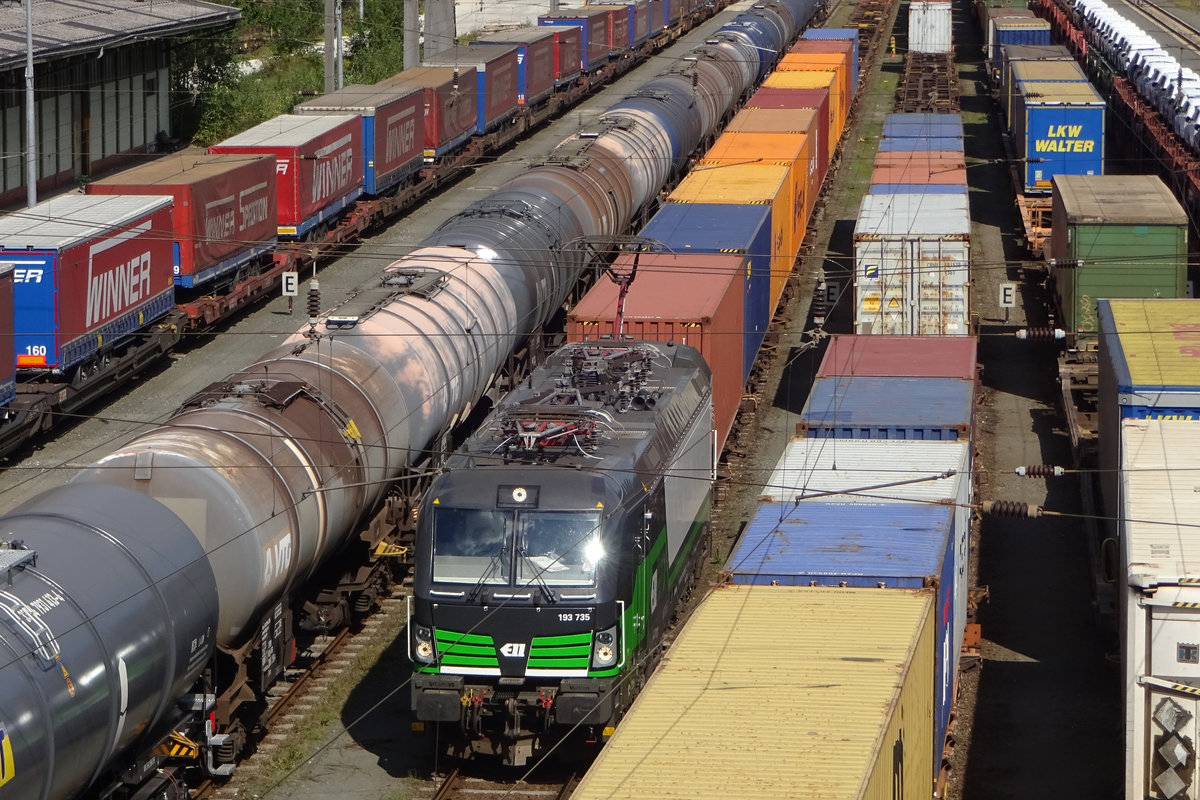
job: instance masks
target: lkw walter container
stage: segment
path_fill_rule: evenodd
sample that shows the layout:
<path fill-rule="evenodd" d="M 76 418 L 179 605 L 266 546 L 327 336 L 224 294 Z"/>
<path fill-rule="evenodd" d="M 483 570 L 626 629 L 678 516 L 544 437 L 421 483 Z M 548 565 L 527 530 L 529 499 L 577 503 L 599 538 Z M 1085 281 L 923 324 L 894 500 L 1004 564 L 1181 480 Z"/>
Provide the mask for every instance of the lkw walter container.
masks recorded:
<path fill-rule="evenodd" d="M 1007 110 L 1007 98 L 1011 96 L 1012 76 L 1012 66 L 1019 62 L 1067 62 L 1076 63 L 1073 55 L 1064 45 L 1011 45 L 1002 49 L 1002 62 L 998 65 L 992 65 L 992 80 L 1000 86 L 1000 97 L 1005 100 L 1005 107 Z"/>
<path fill-rule="evenodd" d="M 1200 494 L 1196 490 L 1196 475 L 1200 473 L 1200 426 L 1195 421 L 1130 419 L 1122 421 L 1122 450 L 1120 484 L 1120 515 L 1119 622 L 1121 638 L 1125 747 L 1125 798 L 1177 798 L 1193 796 L 1195 760 L 1194 743 L 1200 740 L 1200 565 Z"/>
<path fill-rule="evenodd" d="M 13 267 L 6 264 L 0 264 L 0 408 L 8 404 L 15 396 L 16 359 L 14 348 L 13 283 Z"/>
<path fill-rule="evenodd" d="M 478 116 L 477 78 L 473 66 L 460 68 L 423 66 L 408 69 L 374 85 L 380 88 L 418 87 L 425 93 L 425 142 L 423 160 L 429 164 L 450 152 L 469 138 L 476 131 Z"/>
<path fill-rule="evenodd" d="M 20 368 L 66 370 L 169 311 L 173 306 L 173 287 L 171 213 L 171 196 L 103 196 L 63 195 L 21 213 L 0 217 L 0 264 L 13 266 L 16 365 Z"/>
<path fill-rule="evenodd" d="M 864 334 L 878 333 L 894 335 L 960 335 L 970 333 L 969 303 L 970 225 L 967 196 L 956 194 L 869 194 L 862 201 L 853 238 L 855 273 L 855 331 Z"/>
<path fill-rule="evenodd" d="M 210 155 L 183 153 L 162 158 L 89 183 L 86 188 L 88 195 L 171 195 L 173 199 L 173 271 L 175 284 L 192 289 L 258 260 L 268 258 L 277 240 L 277 195 L 275 189 L 276 160 L 268 155 Z"/>
<path fill-rule="evenodd" d="M 1050 193 L 1052 179 L 1058 175 L 1099 175 L 1103 173 L 1106 104 L 1088 82 L 1053 83 L 1028 81 L 1017 82 L 1009 128 L 1015 150 L 1026 159 L 1023 187 L 1026 193 Z"/>
<path fill-rule="evenodd" d="M 1101 486 L 1106 518 L 1117 519 L 1118 472 L 1121 455 L 1121 424 L 1123 419 L 1163 419 L 1188 420 L 1200 425 L 1200 301 L 1188 299 L 1147 300 L 1143 299 L 1099 299 L 1098 304 L 1099 328 L 1099 449 Z"/>
<path fill-rule="evenodd" d="M 812 150 L 816 161 L 815 167 L 814 184 L 819 191 L 829 163 L 827 126 L 818 109 L 747 108 L 738 112 L 725 127 L 726 133 L 807 133 L 814 143 Z"/>
<path fill-rule="evenodd" d="M 609 59 L 609 23 L 610 11 L 606 8 L 585 8 L 570 9 L 538 16 L 538 26 L 561 27 L 575 27 L 581 29 L 581 64 L 583 72 L 592 72 L 604 65 Z"/>
<path fill-rule="evenodd" d="M 1014 61 L 1010 62 L 1010 72 L 1006 86 L 1006 93 L 1001 96 L 1002 106 L 1006 118 L 1011 118 L 1018 86 L 1026 82 L 1049 83 L 1071 83 L 1088 82 L 1088 78 L 1075 60 L 1070 60 L 1054 60 Z"/>
<path fill-rule="evenodd" d="M 209 148 L 211 153 L 268 154 L 276 156 L 277 222 L 278 235 L 300 237 L 315 227 L 335 218 L 362 193 L 364 180 L 362 134 L 361 124 L 357 115 L 332 114 L 319 116 L 281 115 Z"/>
<path fill-rule="evenodd" d="M 459 69 L 472 66 L 475 72 L 477 109 L 475 133 L 482 135 L 491 131 L 510 119 L 518 107 L 518 48 L 512 45 L 476 45 L 472 46 L 457 46 L 424 58 L 422 63 L 426 66 Z"/>
<path fill-rule="evenodd" d="M 733 585 L 712 591 L 685 624 L 672 647 L 572 795 L 573 800 L 636 800 L 685 797 L 694 800 L 763 800 L 782 797 L 798 786 L 813 800 L 881 800 L 885 798 L 928 796 L 932 782 L 934 621 L 930 591 Z"/>
<path fill-rule="evenodd" d="M 690 254 L 721 254 L 745 257 L 749 262 L 742 276 L 741 290 L 744 297 L 741 334 L 743 358 L 739 386 L 746 381 L 770 323 L 774 309 L 769 307 L 771 266 L 772 210 L 769 206 L 752 204 L 738 205 L 695 203 L 669 203 L 661 208 L 642 230 L 640 235 L 659 240 L 677 254 L 686 257 Z"/>
<path fill-rule="evenodd" d="M 975 388 L 974 380 L 935 378 L 834 376 L 815 380 L 797 426 L 797 434 L 813 438 L 860 439 L 889 439 L 947 441 L 971 438 L 973 429 Z"/>
<path fill-rule="evenodd" d="M 496 45 L 517 46 L 517 58 L 518 104 L 522 106 L 536 105 L 552 93 L 556 84 L 557 68 L 555 48 L 555 29 L 538 27 L 495 33 L 480 37 L 471 46 Z M 574 74 L 578 74 L 578 59 L 576 54 Z"/>
<path fill-rule="evenodd" d="M 1176 198 L 1158 176 L 1094 176 L 1060 175 L 1053 179 L 1050 276 L 1063 327 L 1068 331 L 1069 344 L 1094 348 L 1098 329 L 1097 298 L 1180 298 L 1186 295 L 1188 256 L 1188 218 Z"/>
<path fill-rule="evenodd" d="M 794 184 L 789 166 L 750 164 L 692 171 L 669 195 L 668 203 L 693 203 L 739 205 L 761 205 L 771 208 L 772 237 L 770 250 L 771 266 L 769 282 L 768 309 L 773 313 L 792 270 L 799 245 L 803 238 L 806 222 L 802 215 L 803 199 L 794 195 Z"/>
<path fill-rule="evenodd" d="M 370 195 L 381 195 L 414 175 L 423 165 L 425 99 L 424 90 L 415 86 L 387 89 L 363 85 L 350 85 L 332 93 L 297 105 L 293 112 L 299 115 L 358 114 L 361 120 L 365 159 L 364 168 L 364 191 Z"/>
<path fill-rule="evenodd" d="M 744 278 L 747 262 L 745 255 L 693 254 L 639 254 L 636 274 L 624 300 L 623 326 L 619 334 L 633 339 L 684 344 L 698 349 L 712 370 L 715 426 L 718 433 L 717 447 L 719 452 L 731 429 L 741 401 L 744 379 L 742 342 Z M 613 340 L 619 337 L 615 327 L 619 288 L 614 282 L 600 279 L 567 315 L 567 342 Z M 623 253 L 613 265 L 619 271 L 630 271 L 636 256 Z"/>
<path fill-rule="evenodd" d="M 904 337 L 876 335 L 844 335 L 834 334 L 831 338 L 817 372 L 817 377 L 848 376 L 960 378 L 966 380 L 975 380 L 977 368 L 977 337 L 913 336 Z"/>

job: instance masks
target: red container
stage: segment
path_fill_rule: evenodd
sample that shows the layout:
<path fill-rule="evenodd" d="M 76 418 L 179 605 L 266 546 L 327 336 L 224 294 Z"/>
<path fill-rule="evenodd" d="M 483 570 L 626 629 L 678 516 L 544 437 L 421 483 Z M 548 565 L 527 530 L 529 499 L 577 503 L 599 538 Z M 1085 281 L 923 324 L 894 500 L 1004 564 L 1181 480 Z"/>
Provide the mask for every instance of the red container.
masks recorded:
<path fill-rule="evenodd" d="M 631 338 L 691 345 L 699 350 L 712 369 L 715 423 L 721 447 L 730 431 L 742 397 L 744 275 L 747 268 L 746 256 L 690 252 L 686 254 L 640 254 L 636 276 L 625 299 L 623 333 Z M 593 341 L 614 335 L 618 288 L 612 281 L 600 280 L 568 314 L 567 341 Z M 620 255 L 614 265 L 618 271 L 629 270 L 633 254 Z"/>
<path fill-rule="evenodd" d="M 820 130 L 827 132 L 830 126 L 830 104 L 827 90 L 804 89 L 760 88 L 746 104 L 746 108 L 779 109 L 814 109 L 817 113 L 817 120 Z M 827 170 L 833 148 L 837 144 L 830 142 L 827 134 L 818 137 L 818 152 L 822 158 L 823 169 Z"/>
<path fill-rule="evenodd" d="M 390 88 L 406 86 L 416 86 L 424 90 L 425 136 L 424 160 L 431 161 L 451 151 L 475 132 L 478 117 L 477 100 L 477 79 L 474 66 L 464 67 L 457 70 L 451 67 L 422 67 L 408 69 L 375 85 Z"/>
<path fill-rule="evenodd" d="M 957 151 L 890 151 L 877 153 L 871 184 L 968 185 L 963 154 Z"/>
<path fill-rule="evenodd" d="M 616 55 L 629 49 L 632 43 L 631 30 L 630 8 L 624 5 L 603 4 L 591 6 L 589 8 L 608 10 L 608 49 L 609 55 Z"/>
<path fill-rule="evenodd" d="M 649 12 L 650 30 L 653 35 L 670 27 L 666 18 L 667 10 L 666 0 L 649 0 Z"/>
<path fill-rule="evenodd" d="M 972 336 L 925 336 L 847 335 L 832 336 L 817 373 L 816 378 L 848 376 L 883 377 L 915 377 L 975 379 L 977 366 L 977 338 Z"/>
<path fill-rule="evenodd" d="M 364 178 L 362 128 L 358 115 L 301 116 L 288 114 L 279 116 L 209 148 L 211 153 L 254 154 L 271 154 L 277 158 L 276 183 L 278 198 L 278 234 L 299 237 L 318 225 L 336 216 L 363 193 Z"/>
<path fill-rule="evenodd" d="M 518 107 L 518 48 L 513 45 L 488 44 L 473 46 L 456 46 L 425 58 L 423 64 L 427 66 L 453 68 L 462 71 L 463 67 L 474 67 L 477 80 L 477 110 L 476 133 L 483 134 L 492 130 L 510 118 Z"/>
<path fill-rule="evenodd" d="M 0 264 L 0 408 L 12 400 L 15 394 L 15 383 L 16 363 L 14 345 L 13 280 L 13 267 Z"/>
<path fill-rule="evenodd" d="M 0 262 L 14 266 L 13 319 L 17 367 L 38 369 L 65 368 L 82 361 L 169 311 L 173 306 L 173 266 L 172 197 L 165 195 L 141 196 L 90 196 L 69 194 L 53 198 L 32 209 L 0 218 Z"/>
<path fill-rule="evenodd" d="M 556 86 L 571 82 L 581 74 L 582 68 L 582 29 L 578 27 L 554 26 L 554 42 L 555 80 Z"/>
<path fill-rule="evenodd" d="M 564 27 L 576 27 L 582 30 L 581 57 L 582 69 L 586 72 L 593 72 L 608 61 L 609 49 L 611 9 L 606 8 L 590 7 L 559 11 L 539 17 L 539 26 Z"/>
<path fill-rule="evenodd" d="M 494 33 L 480 38 L 471 46 L 495 44 L 516 46 L 518 50 L 518 104 L 524 106 L 537 104 L 554 90 L 557 74 L 555 29 L 534 27 Z"/>
<path fill-rule="evenodd" d="M 277 240 L 277 196 L 275 189 L 276 159 L 269 155 L 209 155 L 182 153 L 156 160 L 88 184 L 86 190 L 88 195 L 170 195 L 174 198 L 173 223 L 176 257 L 174 266 L 175 284 L 189 288 L 199 286 L 264 254 Z"/>

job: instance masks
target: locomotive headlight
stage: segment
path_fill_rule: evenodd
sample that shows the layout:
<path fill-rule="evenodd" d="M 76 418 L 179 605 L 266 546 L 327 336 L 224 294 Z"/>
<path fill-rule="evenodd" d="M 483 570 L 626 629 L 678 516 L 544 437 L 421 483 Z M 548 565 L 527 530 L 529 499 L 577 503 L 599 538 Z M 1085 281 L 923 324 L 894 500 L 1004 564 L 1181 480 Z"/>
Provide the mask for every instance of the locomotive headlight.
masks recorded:
<path fill-rule="evenodd" d="M 416 626 L 414 630 L 414 636 L 415 640 L 414 652 L 417 660 L 427 663 L 433 663 L 435 655 L 435 648 L 432 639 L 432 633 L 430 629 L 422 626 Z"/>
<path fill-rule="evenodd" d="M 593 565 L 597 564 L 605 555 L 603 544 L 599 538 L 592 538 L 584 545 L 584 553 L 585 563 Z"/>
<path fill-rule="evenodd" d="M 594 638 L 594 644 L 592 661 L 595 668 L 603 668 L 612 666 L 617 661 L 616 628 L 614 627 L 597 633 Z"/>

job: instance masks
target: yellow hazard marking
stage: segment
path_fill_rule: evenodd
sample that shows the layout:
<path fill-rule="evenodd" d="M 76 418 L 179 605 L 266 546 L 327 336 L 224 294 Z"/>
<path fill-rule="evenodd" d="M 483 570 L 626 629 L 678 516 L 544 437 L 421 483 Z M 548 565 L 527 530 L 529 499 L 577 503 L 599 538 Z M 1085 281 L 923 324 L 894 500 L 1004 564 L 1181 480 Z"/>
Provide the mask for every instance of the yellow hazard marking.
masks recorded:
<path fill-rule="evenodd" d="M 1181 585 L 1185 585 L 1200 584 L 1200 578 L 1182 578 L 1178 581 Z"/>
<path fill-rule="evenodd" d="M 1200 688 L 1179 684 L 1171 683 L 1170 685 L 1172 690 L 1183 693 L 1198 696 L 1200 696 Z"/>
<path fill-rule="evenodd" d="M 385 542 L 380 542 L 373 551 L 374 555 L 380 557 L 402 557 L 407 555 L 409 548 L 405 546 L 393 544 Z"/>
<path fill-rule="evenodd" d="M 1200 602 L 1177 602 L 1172 602 L 1172 607 L 1181 608 L 1200 608 Z"/>
<path fill-rule="evenodd" d="M 2 786 L 13 778 L 15 774 L 15 767 L 11 741 L 7 734 L 6 729 L 0 724 L 0 786 Z"/>
<path fill-rule="evenodd" d="M 76 693 L 74 684 L 64 665 L 60 664 L 60 668 L 69 693 L 72 698 L 74 698 Z"/>
<path fill-rule="evenodd" d="M 438 498 L 434 498 L 432 502 L 432 504 L 436 505 L 440 503 L 440 501 Z"/>
<path fill-rule="evenodd" d="M 361 442 L 361 433 L 352 419 L 349 419 L 342 433 L 349 438 L 357 442 Z"/>
<path fill-rule="evenodd" d="M 598 501 L 596 505 L 597 508 L 602 508 L 604 507 L 602 501 Z"/>
<path fill-rule="evenodd" d="M 892 298 L 889 303 L 889 308 L 897 308 L 900 304 L 896 298 Z"/>

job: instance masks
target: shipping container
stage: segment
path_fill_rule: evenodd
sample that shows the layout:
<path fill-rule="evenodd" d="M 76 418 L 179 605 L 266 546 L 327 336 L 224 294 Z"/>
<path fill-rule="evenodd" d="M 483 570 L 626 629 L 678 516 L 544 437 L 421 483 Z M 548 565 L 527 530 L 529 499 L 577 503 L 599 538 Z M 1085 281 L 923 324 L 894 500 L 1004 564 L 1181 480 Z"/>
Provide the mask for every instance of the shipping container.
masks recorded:
<path fill-rule="evenodd" d="M 966 380 L 975 380 L 977 368 L 977 337 L 853 335 L 835 335 L 831 337 L 817 372 L 817 377 L 850 376 L 959 378 Z"/>
<path fill-rule="evenodd" d="M 1061 325 L 1075 343 L 1094 348 L 1097 331 L 1097 298 L 1180 298 L 1186 296 L 1188 253 L 1188 218 L 1177 200 L 1158 176 L 1093 176 L 1059 175 L 1054 177 L 1053 188 L 1049 270 L 1054 296 L 1061 313 Z"/>
<path fill-rule="evenodd" d="M 998 3 L 979 2 L 976 7 L 979 15 L 980 27 L 985 35 L 989 32 L 991 21 L 996 18 L 1007 17 L 1021 17 L 1028 19 L 1037 17 L 1033 11 L 1025 5 L 1019 5 L 1004 0 Z"/>
<path fill-rule="evenodd" d="M 0 216 L 0 262 L 13 266 L 14 344 L 17 368 L 67 370 L 173 308 L 172 197 L 168 195 L 126 196 L 62 195 L 21 213 Z"/>
<path fill-rule="evenodd" d="M 212 154 L 268 154 L 276 157 L 277 231 L 280 236 L 301 237 L 314 228 L 335 219 L 362 194 L 364 179 L 362 129 L 359 116 L 352 114 L 333 114 L 314 116 L 285 114 L 258 125 L 208 148 Z"/>
<path fill-rule="evenodd" d="M 739 205 L 696 203 L 670 203 L 663 206 L 642 230 L 639 235 L 660 241 L 677 254 L 734 254 L 746 257 L 750 263 L 743 277 L 743 383 L 748 376 L 770 323 L 774 310 L 770 305 L 770 289 L 772 229 L 772 210 L 770 206 L 753 204 Z"/>
<path fill-rule="evenodd" d="M 1114 521 L 1117 517 L 1118 479 L 1121 420 L 1131 418 L 1172 419 L 1200 421 L 1200 300 L 1186 299 L 1147 300 L 1143 299 L 1099 299 L 1098 304 L 1099 334 L 1099 381 L 1098 392 L 1100 483 L 1106 517 Z"/>
<path fill-rule="evenodd" d="M 1052 44 L 1050 24 L 1048 20 L 1031 17 L 1017 17 L 1009 15 L 990 19 L 988 28 L 987 51 L 989 60 L 995 64 L 1002 60 L 1001 49 L 1007 45 L 1048 45 Z"/>
<path fill-rule="evenodd" d="M 762 133 L 725 131 L 709 149 L 700 162 L 701 166 L 716 167 L 747 163 L 784 164 L 790 168 L 794 195 L 798 200 L 798 211 L 807 221 L 815 204 L 820 187 L 816 180 L 818 172 L 816 164 L 817 157 L 812 140 L 807 133 Z"/>
<path fill-rule="evenodd" d="M 965 136 L 961 114 L 919 113 L 890 113 L 885 118 L 882 134 L 883 139 L 912 138 L 946 137 L 960 139 Z"/>
<path fill-rule="evenodd" d="M 838 74 L 839 96 L 843 109 L 848 110 L 854 98 L 854 87 L 852 81 L 852 72 L 849 67 L 849 42 L 802 42 L 797 44 L 820 48 L 838 48 L 842 52 L 820 53 L 802 52 L 785 54 L 776 66 L 776 72 L 811 71 L 822 72 L 832 70 Z"/>
<path fill-rule="evenodd" d="M 619 0 L 615 2 L 608 2 L 594 3 L 589 0 L 588 6 L 623 7 L 627 18 L 628 40 L 626 47 L 633 48 L 640 47 L 649 37 L 651 25 L 650 16 L 650 4 L 648 0 Z"/>
<path fill-rule="evenodd" d="M 884 138 L 880 141 L 878 151 L 883 152 L 914 151 L 935 151 L 964 153 L 964 139 L 949 137 L 930 137 L 892 138 Z"/>
<path fill-rule="evenodd" d="M 89 195 L 171 195 L 173 199 L 173 272 L 176 285 L 194 288 L 269 256 L 277 241 L 278 199 L 275 189 L 276 159 L 269 155 L 206 155 L 192 152 L 166 156 L 109 177 L 90 182 L 85 189 Z"/>
<path fill-rule="evenodd" d="M 738 112 L 725 127 L 725 132 L 786 133 L 807 133 L 815 144 L 813 151 L 816 161 L 815 165 L 814 184 L 819 191 L 830 162 L 827 127 L 819 109 L 747 108 Z"/>
<path fill-rule="evenodd" d="M 0 264 L 0 407 L 7 405 L 15 396 L 16 357 L 14 347 L 14 316 L 13 279 L 14 268 L 7 264 Z"/>
<path fill-rule="evenodd" d="M 471 43 L 472 46 L 483 45 L 505 45 L 517 47 L 517 100 L 519 105 L 530 106 L 538 104 L 553 92 L 560 70 L 556 60 L 555 28 L 534 27 L 488 34 Z M 577 52 L 573 67 L 565 71 L 569 78 L 579 74 Z"/>
<path fill-rule="evenodd" d="M 951 9 L 951 3 L 946 0 L 914 0 L 909 6 L 908 29 L 908 51 L 918 53 L 953 53 Z"/>
<path fill-rule="evenodd" d="M 762 84 L 764 90 L 814 90 L 827 92 L 829 97 L 829 115 L 830 119 L 829 138 L 831 146 L 835 147 L 840 138 L 846 119 L 848 108 L 846 98 L 840 90 L 838 72 L 813 70 L 792 72 L 774 71 Z"/>
<path fill-rule="evenodd" d="M 840 502 L 845 495 L 836 495 L 837 500 L 761 501 L 724 568 L 733 583 L 756 585 L 928 589 L 937 599 L 934 611 L 936 664 L 930 687 L 935 703 L 932 770 L 938 771 L 949 720 L 954 707 L 958 659 L 966 626 L 969 553 L 969 509 L 965 514 L 967 528 L 957 527 L 954 509 L 946 503 L 955 501 L 956 495 L 944 494 L 932 501 Z M 880 442 L 846 442 L 857 446 L 865 454 L 871 447 L 897 450 L 896 446 L 951 447 L 965 454 L 968 443 Z M 830 491 L 865 485 L 844 471 L 827 482 Z M 868 477 L 884 482 L 898 479 L 864 460 L 854 462 L 865 467 Z M 954 487 L 943 487 L 944 492 L 968 486 L 969 476 Z M 928 470 L 917 470 L 903 475 L 929 476 Z"/>
<path fill-rule="evenodd" d="M 956 194 L 882 195 L 870 194 L 863 197 L 853 237 L 855 273 L 855 331 L 860 334 L 881 333 L 892 335 L 960 335 L 970 333 L 970 220 L 967 196 Z"/>
<path fill-rule="evenodd" d="M 1026 161 L 1024 172 L 1024 189 L 1026 193 L 1048 194 L 1051 190 L 1051 181 L 1057 175 L 1103 175 L 1106 104 L 1089 82 L 1056 83 L 1036 82 L 1015 82 L 1016 90 L 1009 125 L 1010 135 L 1017 151 Z"/>
<path fill-rule="evenodd" d="M 871 180 L 872 184 L 948 184 L 967 186 L 966 166 L 963 154 L 955 151 L 877 151 Z"/>
<path fill-rule="evenodd" d="M 1018 102 L 1015 96 L 1018 87 L 1025 82 L 1044 83 L 1071 83 L 1088 82 L 1088 78 L 1074 59 L 1068 61 L 1056 60 L 1018 61 L 1010 62 L 1010 73 L 1007 87 L 1008 93 L 1001 98 L 1002 106 L 1006 119 L 1011 117 L 1014 112 L 1014 104 Z"/>
<path fill-rule="evenodd" d="M 584 72 L 593 72 L 609 61 L 609 27 L 610 11 L 606 8 L 590 8 L 584 7 L 553 12 L 539 16 L 538 21 L 539 26 L 560 27 L 575 27 L 581 29 L 581 67 Z"/>
<path fill-rule="evenodd" d="M 933 699 L 931 691 L 935 661 L 933 603 L 929 590 L 832 589 L 803 587 L 729 586 L 713 591 L 684 625 L 673 645 L 575 791 L 572 800 L 638 800 L 685 797 L 694 800 L 757 800 L 802 794 L 811 800 L 889 800 L 904 786 L 904 797 L 928 794 L 933 783 Z"/>
<path fill-rule="evenodd" d="M 869 193 L 877 195 L 896 194 L 949 194 L 968 195 L 968 186 L 961 184 L 888 184 L 873 184 L 868 187 Z"/>
<path fill-rule="evenodd" d="M 1002 110 L 1006 115 L 1010 113 L 1009 109 L 1014 85 L 1012 73 L 1014 64 L 1025 62 L 1045 63 L 1050 62 L 1062 62 L 1077 63 L 1073 55 L 1064 45 L 1011 45 L 1001 49 L 1002 61 L 997 65 L 991 65 L 993 81 L 999 85 Z"/>
<path fill-rule="evenodd" d="M 429 163 L 447 154 L 475 133 L 478 119 L 477 77 L 473 66 L 462 68 L 421 66 L 408 69 L 374 85 L 378 87 L 394 88 L 412 85 L 419 87 L 425 92 L 425 138 L 424 160 Z"/>
<path fill-rule="evenodd" d="M 582 28 L 573 26 L 549 26 L 549 30 L 553 31 L 554 39 L 555 84 L 559 86 L 571 84 L 582 74 L 583 50 L 582 39 Z"/>
<path fill-rule="evenodd" d="M 865 439 L 891 439 L 945 441 L 970 438 L 973 426 L 975 381 L 955 378 L 930 378 L 851 376 L 830 376 L 815 380 L 797 426 L 797 434 L 813 438 Z"/>
<path fill-rule="evenodd" d="M 814 121 L 820 132 L 818 151 L 822 158 L 823 178 L 837 145 L 836 141 L 830 140 L 829 131 L 831 126 L 830 99 L 827 91 L 814 89 L 802 90 L 776 89 L 763 87 L 757 90 L 747 102 L 744 110 L 781 111 L 813 110 L 816 115 Z"/>
<path fill-rule="evenodd" d="M 476 79 L 476 101 L 477 105 L 475 133 L 482 135 L 491 131 L 510 121 L 518 107 L 518 47 L 511 45 L 465 45 L 453 47 L 436 54 L 424 56 L 423 66 L 457 69 L 461 74 L 465 68 L 473 67 Z"/>
<path fill-rule="evenodd" d="M 858 28 L 819 28 L 813 27 L 805 30 L 801 36 L 801 40 L 825 41 L 823 40 L 846 41 L 851 42 L 853 46 L 851 62 L 853 68 L 852 81 L 856 88 L 859 83 L 859 64 L 860 58 Z"/>
<path fill-rule="evenodd" d="M 754 204 L 770 207 L 772 211 L 771 269 L 769 284 L 768 307 L 773 313 L 792 270 L 799 245 L 803 238 L 806 221 L 796 211 L 800 198 L 795 197 L 790 168 L 784 166 L 751 164 L 692 171 L 671 193 L 667 202 L 736 205 Z"/>
<path fill-rule="evenodd" d="M 619 255 L 613 269 L 627 274 L 636 258 L 636 273 L 624 300 L 622 335 L 635 339 L 688 345 L 699 350 L 713 374 L 713 410 L 718 438 L 716 443 L 719 453 L 731 429 L 741 401 L 746 372 L 742 345 L 744 286 L 747 256 L 695 253 Z M 617 339 L 616 316 L 619 288 L 615 282 L 601 278 L 567 315 L 567 342 Z"/>
<path fill-rule="evenodd" d="M 633 46 L 633 30 L 635 25 L 634 16 L 637 7 L 631 5 L 606 3 L 602 4 L 589 4 L 588 9 L 604 9 L 609 12 L 608 27 L 608 45 L 610 57 L 615 57 L 629 50 Z"/>
<path fill-rule="evenodd" d="M 1185 790 L 1192 779 L 1195 762 L 1191 744 L 1200 740 L 1200 697 L 1194 688 L 1200 681 L 1200 527 L 1200 492 L 1196 492 L 1196 476 L 1200 471 L 1200 426 L 1192 421 L 1127 419 L 1122 422 L 1120 573 L 1119 612 L 1122 654 L 1126 760 L 1125 798 L 1192 797 L 1192 791 Z"/>

